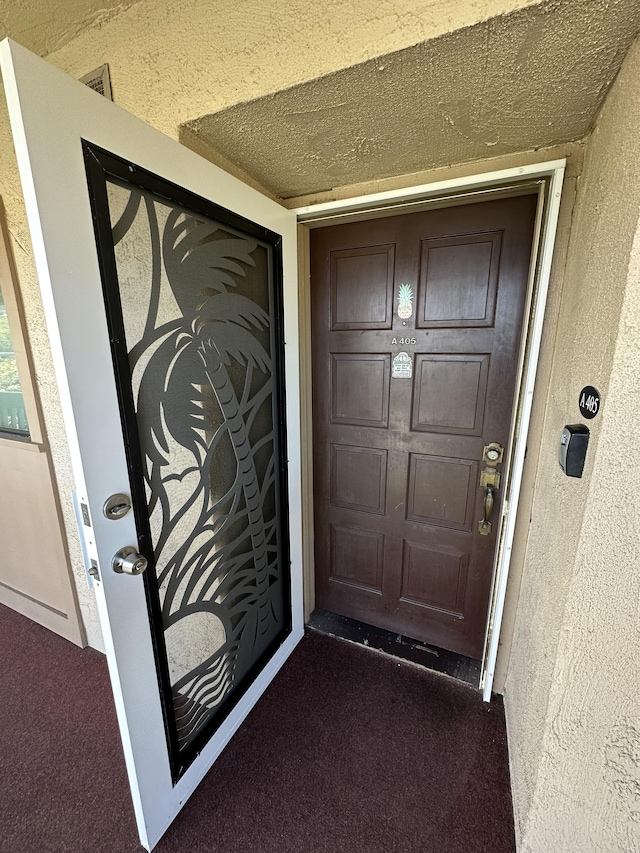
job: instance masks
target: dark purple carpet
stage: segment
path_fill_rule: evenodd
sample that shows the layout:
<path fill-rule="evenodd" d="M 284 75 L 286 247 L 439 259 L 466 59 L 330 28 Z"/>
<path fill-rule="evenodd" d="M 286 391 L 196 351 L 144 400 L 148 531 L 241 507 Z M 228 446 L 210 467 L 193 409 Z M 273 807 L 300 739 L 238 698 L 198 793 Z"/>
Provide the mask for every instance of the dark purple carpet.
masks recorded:
<path fill-rule="evenodd" d="M 503 713 L 499 701 L 486 706 L 473 688 L 335 639 L 310 633 L 304 640 L 158 846 L 158 853 L 415 853 L 509 853 L 515 851 Z M 92 649 L 83 651 L 4 607 L 0 607 L 0 852 L 5 853 L 59 853 L 140 853 L 104 658 Z"/>

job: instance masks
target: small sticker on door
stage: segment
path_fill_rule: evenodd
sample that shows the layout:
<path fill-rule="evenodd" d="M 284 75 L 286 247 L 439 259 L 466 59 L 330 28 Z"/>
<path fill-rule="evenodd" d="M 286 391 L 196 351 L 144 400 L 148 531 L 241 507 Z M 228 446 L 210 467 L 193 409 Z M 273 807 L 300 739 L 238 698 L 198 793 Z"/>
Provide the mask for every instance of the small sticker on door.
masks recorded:
<path fill-rule="evenodd" d="M 392 367 L 392 378 L 412 378 L 412 370 L 413 362 L 411 356 L 405 352 L 400 352 L 393 358 Z"/>
<path fill-rule="evenodd" d="M 407 284 L 401 284 L 398 293 L 398 303 L 397 314 L 400 319 L 405 320 L 411 318 L 413 311 L 413 291 L 411 285 Z"/>

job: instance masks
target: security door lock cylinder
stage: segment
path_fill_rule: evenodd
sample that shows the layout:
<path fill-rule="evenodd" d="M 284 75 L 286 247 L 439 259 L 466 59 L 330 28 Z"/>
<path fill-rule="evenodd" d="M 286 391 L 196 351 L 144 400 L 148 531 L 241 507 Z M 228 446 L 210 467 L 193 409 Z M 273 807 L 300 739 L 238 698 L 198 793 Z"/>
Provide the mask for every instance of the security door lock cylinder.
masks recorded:
<path fill-rule="evenodd" d="M 567 476 L 578 478 L 582 477 L 590 434 L 588 427 L 583 424 L 571 424 L 564 427 L 561 435 L 559 447 L 559 464 Z"/>
<path fill-rule="evenodd" d="M 147 567 L 148 563 L 147 559 L 136 551 L 134 547 L 128 546 L 119 550 L 114 556 L 112 562 L 112 567 L 115 572 L 121 574 L 138 575 L 143 573 Z"/>
<path fill-rule="evenodd" d="M 124 517 L 128 513 L 131 508 L 131 500 L 128 495 L 121 493 L 116 493 L 108 498 L 103 507 L 103 513 L 108 520 L 117 520 Z"/>

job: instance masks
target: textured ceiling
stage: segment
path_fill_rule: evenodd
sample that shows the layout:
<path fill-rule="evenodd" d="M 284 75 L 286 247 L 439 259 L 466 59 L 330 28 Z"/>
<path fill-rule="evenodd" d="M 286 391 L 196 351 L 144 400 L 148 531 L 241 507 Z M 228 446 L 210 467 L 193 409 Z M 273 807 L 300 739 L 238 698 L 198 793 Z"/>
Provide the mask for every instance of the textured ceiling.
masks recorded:
<path fill-rule="evenodd" d="M 196 118 L 183 127 L 182 140 L 213 159 L 239 168 L 275 195 L 290 198 L 352 184 L 581 139 L 587 134 L 628 48 L 640 28 L 640 0 L 518 0 L 448 3 L 444 0 L 421 4 L 422 42 L 278 92 Z M 43 56 L 52 53 L 89 28 L 96 30 L 139 1 L 135 0 L 0 0 L 0 38 L 7 35 Z M 258 61 L 264 65 L 285 61 L 274 40 L 272 53 L 262 51 Z M 318 5 L 319 22 L 328 16 L 338 0 L 322 0 Z M 297 45 L 295 36 L 287 40 L 286 51 L 304 50 L 304 39 Z M 342 55 L 339 38 L 325 48 Z M 373 56 L 380 36 L 366 41 Z M 481 13 L 492 9 L 494 16 L 480 22 Z M 200 102 L 207 104 L 206 90 Z M 219 0 L 210 0 L 212 10 Z"/>
<path fill-rule="evenodd" d="M 640 0 L 550 0 L 445 35 L 297 86 L 199 118 L 187 124 L 185 138 L 203 142 L 206 148 L 222 155 L 278 197 L 291 198 L 351 184 L 580 139 L 587 134 L 630 45 L 640 29 Z"/>
<path fill-rule="evenodd" d="M 139 0 L 3 0 L 0 4 L 0 41 L 7 35 L 39 55 L 44 56 L 58 49 L 88 28 L 98 26 L 133 5 Z"/>

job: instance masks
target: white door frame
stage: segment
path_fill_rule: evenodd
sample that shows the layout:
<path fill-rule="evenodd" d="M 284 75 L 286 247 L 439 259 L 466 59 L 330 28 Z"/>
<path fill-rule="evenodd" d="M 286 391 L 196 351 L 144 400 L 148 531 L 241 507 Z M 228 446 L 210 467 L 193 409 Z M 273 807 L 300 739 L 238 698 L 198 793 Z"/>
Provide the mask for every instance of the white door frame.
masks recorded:
<path fill-rule="evenodd" d="M 362 214 L 386 211 L 390 214 L 427 203 L 431 206 L 446 205 L 453 196 L 488 193 L 492 190 L 537 180 L 547 182 L 546 192 L 540 195 L 532 252 L 527 299 L 528 322 L 524 321 L 511 430 L 511 455 L 505 466 L 505 497 L 495 557 L 480 684 L 485 702 L 491 698 L 522 479 L 550 274 L 566 159 L 550 161 L 334 201 L 321 203 L 293 209 L 303 230 L 346 220 L 355 215 L 366 219 Z M 303 470 L 305 477 L 303 496 L 305 575 L 305 601 L 313 601 L 313 507 L 311 426 L 312 422 L 310 384 L 307 380 L 303 385 L 302 414 L 306 449 Z M 302 329 L 310 330 L 309 283 L 310 271 L 307 244 L 303 234 L 300 256 L 300 320 Z M 310 335 L 301 334 L 301 375 L 309 381 L 311 360 Z M 304 384 L 308 386 L 308 394 L 304 395 Z"/>

